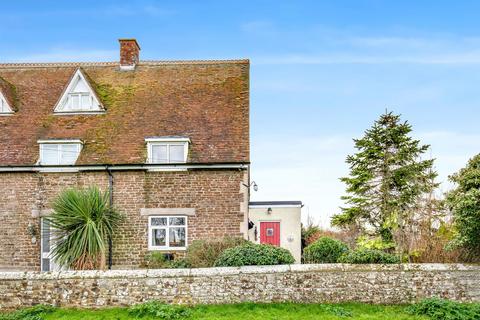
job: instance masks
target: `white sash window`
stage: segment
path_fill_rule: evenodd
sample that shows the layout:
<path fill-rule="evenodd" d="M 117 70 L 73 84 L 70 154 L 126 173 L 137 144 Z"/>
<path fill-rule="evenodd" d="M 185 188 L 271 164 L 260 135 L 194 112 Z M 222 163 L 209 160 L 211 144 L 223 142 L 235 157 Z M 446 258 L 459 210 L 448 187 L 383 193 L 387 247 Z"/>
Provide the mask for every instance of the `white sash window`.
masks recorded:
<path fill-rule="evenodd" d="M 40 152 L 39 165 L 74 165 L 76 162 L 80 154 L 82 146 L 82 142 L 79 140 L 39 140 Z"/>

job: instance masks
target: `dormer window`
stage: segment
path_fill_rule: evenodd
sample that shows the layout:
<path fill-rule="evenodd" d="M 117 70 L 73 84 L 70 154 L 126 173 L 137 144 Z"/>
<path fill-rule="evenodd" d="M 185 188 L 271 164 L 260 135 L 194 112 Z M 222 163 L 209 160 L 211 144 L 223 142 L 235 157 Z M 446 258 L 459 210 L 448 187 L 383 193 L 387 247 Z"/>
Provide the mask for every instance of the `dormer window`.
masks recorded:
<path fill-rule="evenodd" d="M 181 163 L 186 163 L 188 156 L 188 148 L 190 141 L 190 139 L 186 137 L 156 137 L 154 138 L 149 138 L 145 139 L 147 143 L 147 150 L 148 156 L 147 163 L 156 164 Z"/>
<path fill-rule="evenodd" d="M 82 146 L 82 140 L 39 140 L 40 156 L 38 164 L 41 165 L 74 165 L 76 162 L 80 153 Z"/>
<path fill-rule="evenodd" d="M 82 72 L 81 69 L 78 69 L 70 82 L 55 108 L 55 113 L 65 114 L 74 113 L 96 113 L 103 112 L 104 109 L 92 88 Z"/>
<path fill-rule="evenodd" d="M 74 93 L 69 93 L 69 96 L 66 103 L 65 109 L 68 110 L 91 110 L 93 105 L 94 105 L 92 95 L 88 92 L 72 92 Z"/>
<path fill-rule="evenodd" d="M 0 115 L 8 115 L 13 114 L 13 111 L 9 105 L 6 99 L 0 91 Z"/>

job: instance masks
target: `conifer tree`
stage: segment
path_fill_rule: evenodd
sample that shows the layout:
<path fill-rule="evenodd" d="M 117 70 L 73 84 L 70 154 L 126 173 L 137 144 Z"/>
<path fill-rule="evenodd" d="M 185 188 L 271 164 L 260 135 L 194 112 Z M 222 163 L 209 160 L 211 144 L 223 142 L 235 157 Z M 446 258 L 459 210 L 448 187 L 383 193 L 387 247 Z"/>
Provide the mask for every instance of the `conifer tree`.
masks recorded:
<path fill-rule="evenodd" d="M 402 122 L 400 116 L 387 111 L 367 130 L 361 139 L 354 139 L 356 153 L 347 157 L 346 162 L 350 167 L 350 175 L 341 179 L 346 185 L 347 195 L 342 197 L 347 206 L 341 208 L 341 213 L 332 217 L 332 225 L 341 227 L 354 226 L 361 228 L 363 233 L 371 236 L 378 237 L 385 243 L 394 243 L 394 232 L 400 233 L 405 232 L 405 227 L 409 220 L 415 213 L 424 196 L 438 186 L 435 182 L 436 173 L 433 169 L 433 159 L 421 159 L 427 151 L 430 145 L 422 145 L 419 140 L 413 139 L 410 135 L 412 128 L 407 122 Z M 397 243 L 397 249 L 402 255 L 404 250 L 402 243 Z"/>

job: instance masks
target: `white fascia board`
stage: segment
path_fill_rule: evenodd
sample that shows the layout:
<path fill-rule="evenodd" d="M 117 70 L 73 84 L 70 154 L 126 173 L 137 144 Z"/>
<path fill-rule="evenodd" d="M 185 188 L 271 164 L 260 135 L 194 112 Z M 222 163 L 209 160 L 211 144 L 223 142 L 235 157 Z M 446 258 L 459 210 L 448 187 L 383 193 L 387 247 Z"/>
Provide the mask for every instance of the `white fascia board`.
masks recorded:
<path fill-rule="evenodd" d="M 191 143 L 191 142 L 190 138 L 186 137 L 148 137 L 150 138 L 145 138 L 145 140 L 147 143 L 156 142 L 186 142 Z"/>
<path fill-rule="evenodd" d="M 225 164 L 199 165 L 178 164 L 176 165 L 166 165 L 156 166 L 152 164 L 148 164 L 150 165 L 145 165 L 140 167 L 149 171 L 184 171 L 190 169 L 210 169 L 208 168 L 217 169 L 241 169 L 246 168 L 245 165 L 239 164 Z M 111 169 L 114 170 L 114 168 Z M 123 169 L 118 169 L 121 170 Z"/>
<path fill-rule="evenodd" d="M 241 170 L 248 169 L 248 165 L 242 164 L 195 164 L 191 165 L 183 164 L 177 165 L 167 165 L 169 166 L 161 165 L 158 166 L 154 165 L 139 165 L 117 166 L 100 165 L 96 166 L 83 166 L 79 165 L 71 166 L 23 166 L 17 167 L 13 166 L 5 167 L 0 167 L 0 172 L 70 172 L 93 171 L 106 171 L 104 170 L 115 171 L 144 170 L 151 171 L 183 171 L 191 169 L 234 169 Z"/>
<path fill-rule="evenodd" d="M 52 168 L 46 167 L 41 167 L 43 168 L 39 168 L 38 172 L 42 172 L 59 173 L 66 173 L 79 172 L 78 168 L 72 167 L 71 168 L 67 167 L 62 168 L 56 167 L 50 167 Z"/>
<path fill-rule="evenodd" d="M 79 139 L 40 139 L 42 140 L 37 140 L 37 143 L 40 144 L 83 144 L 83 141 Z"/>
<path fill-rule="evenodd" d="M 249 205 L 249 208 L 283 208 L 300 208 L 303 206 L 301 205 Z"/>

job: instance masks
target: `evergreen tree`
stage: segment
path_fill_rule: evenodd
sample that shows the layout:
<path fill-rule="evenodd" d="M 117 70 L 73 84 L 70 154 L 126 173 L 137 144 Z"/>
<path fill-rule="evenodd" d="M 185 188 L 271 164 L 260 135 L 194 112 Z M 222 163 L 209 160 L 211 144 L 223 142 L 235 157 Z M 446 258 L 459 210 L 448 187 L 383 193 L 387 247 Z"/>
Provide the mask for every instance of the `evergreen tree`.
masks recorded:
<path fill-rule="evenodd" d="M 428 149 L 430 145 L 421 145 L 419 140 L 414 139 L 409 135 L 413 128 L 406 122 L 401 122 L 400 116 L 386 111 L 365 134 L 362 139 L 354 139 L 356 153 L 347 157 L 346 161 L 350 168 L 350 175 L 341 179 L 346 185 L 347 195 L 342 198 L 348 206 L 341 208 L 341 213 L 333 216 L 331 225 L 343 227 L 354 225 L 361 228 L 368 235 L 379 237 L 386 243 L 394 242 L 394 232 L 405 233 L 405 228 L 409 220 L 415 213 L 423 197 L 438 186 L 434 181 L 437 174 L 433 169 L 433 159 L 423 161 L 421 157 Z M 397 242 L 398 251 L 404 254 L 404 244 Z"/>
<path fill-rule="evenodd" d="M 457 173 L 449 177 L 451 181 L 456 184 L 456 188 L 451 191 L 447 194 L 447 205 L 453 214 L 456 236 L 452 244 L 456 247 L 463 247 L 471 254 L 473 258 L 479 259 L 480 255 L 480 153 L 468 161 L 467 167 L 462 169 Z"/>

